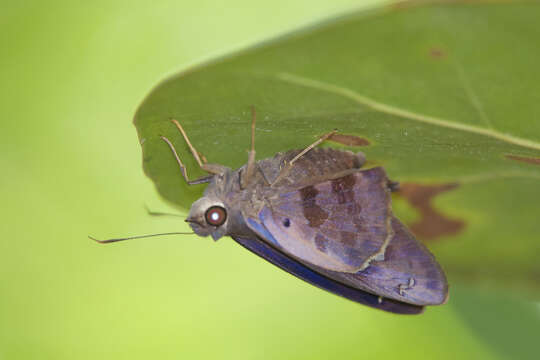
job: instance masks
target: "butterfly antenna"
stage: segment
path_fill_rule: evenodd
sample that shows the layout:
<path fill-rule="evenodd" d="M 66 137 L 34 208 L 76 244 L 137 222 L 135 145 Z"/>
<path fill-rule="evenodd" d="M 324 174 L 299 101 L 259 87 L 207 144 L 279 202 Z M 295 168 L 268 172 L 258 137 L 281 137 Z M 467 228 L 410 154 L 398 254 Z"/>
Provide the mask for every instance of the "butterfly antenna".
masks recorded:
<path fill-rule="evenodd" d="M 145 203 L 145 208 L 147 212 L 148 215 L 153 216 L 168 216 L 181 217 L 185 217 L 184 215 L 164 212 L 159 212 L 151 210 Z"/>
<path fill-rule="evenodd" d="M 191 232 L 170 232 L 168 233 L 161 233 L 145 235 L 136 236 L 120 238 L 115 238 L 107 239 L 103 240 L 97 239 L 91 236 L 88 236 L 88 238 L 102 244 L 122 241 L 136 239 L 154 237 L 158 236 L 175 235 L 191 235 L 195 233 Z"/>

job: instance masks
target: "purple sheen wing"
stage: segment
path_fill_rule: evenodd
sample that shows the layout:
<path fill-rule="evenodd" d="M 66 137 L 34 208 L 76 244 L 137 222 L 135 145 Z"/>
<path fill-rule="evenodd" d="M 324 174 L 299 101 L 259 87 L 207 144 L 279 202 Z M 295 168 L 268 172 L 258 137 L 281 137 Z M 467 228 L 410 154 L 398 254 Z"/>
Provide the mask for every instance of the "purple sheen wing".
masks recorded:
<path fill-rule="evenodd" d="M 286 190 L 268 198 L 268 205 L 263 207 L 257 217 L 271 235 L 280 250 L 306 262 L 332 271 L 354 273 L 366 268 L 372 259 L 380 258 L 391 236 L 391 211 L 389 181 L 383 168 L 378 167 L 365 170 L 360 170 L 339 178 L 328 180 L 296 190 Z M 267 237 L 259 233 L 262 238 Z"/>
<path fill-rule="evenodd" d="M 247 249 L 289 273 L 307 282 L 320 288 L 358 303 L 389 312 L 400 314 L 419 314 L 423 312 L 423 307 L 380 297 L 359 289 L 345 285 L 333 279 L 319 273 L 283 253 L 255 235 L 251 238 L 243 236 L 233 236 L 234 240 Z"/>
<path fill-rule="evenodd" d="M 421 306 L 442 304 L 446 302 L 448 295 L 448 287 L 447 280 L 443 271 L 434 257 L 424 245 L 417 240 L 397 218 L 393 217 L 392 224 L 394 235 L 385 252 L 385 259 L 381 261 L 373 261 L 368 268 L 355 274 L 334 272 L 319 268 L 313 267 L 318 272 L 350 286 L 363 289 L 369 292 L 375 293 L 387 298 Z"/>
<path fill-rule="evenodd" d="M 369 267 L 362 271 L 355 273 L 339 272 L 311 264 L 301 259 L 296 260 L 291 256 L 283 251 L 278 251 L 282 254 L 312 270 L 312 271 L 336 282 L 358 290 L 382 296 L 382 297 L 420 306 L 431 305 L 438 305 L 446 302 L 448 295 L 448 284 L 444 273 L 434 257 L 425 246 L 418 241 L 397 218 L 392 217 L 392 226 L 394 234 L 385 252 L 385 259 L 381 261 L 372 261 Z M 258 240 L 279 248 L 276 240 L 263 224 L 247 217 L 246 223 L 255 233 L 259 235 Z"/>

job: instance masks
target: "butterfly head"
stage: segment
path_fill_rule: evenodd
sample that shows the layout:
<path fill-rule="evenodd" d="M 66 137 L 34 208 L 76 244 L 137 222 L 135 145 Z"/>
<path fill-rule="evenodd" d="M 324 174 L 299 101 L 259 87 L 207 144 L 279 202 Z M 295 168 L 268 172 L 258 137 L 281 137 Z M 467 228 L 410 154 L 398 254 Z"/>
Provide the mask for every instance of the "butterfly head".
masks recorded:
<path fill-rule="evenodd" d="M 230 169 L 224 167 L 223 172 L 212 177 L 204 193 L 204 196 L 192 204 L 190 211 L 186 220 L 196 234 L 203 237 L 210 236 L 216 241 L 220 238 L 229 234 L 234 227 L 235 220 L 234 206 L 231 205 L 230 196 L 235 190 L 235 184 L 238 184 L 238 175 Z"/>
<path fill-rule="evenodd" d="M 228 233 L 228 212 L 226 206 L 217 198 L 205 196 L 193 203 L 192 207 L 186 220 L 188 222 L 195 233 L 200 236 L 212 236 L 213 240 L 217 240 Z"/>

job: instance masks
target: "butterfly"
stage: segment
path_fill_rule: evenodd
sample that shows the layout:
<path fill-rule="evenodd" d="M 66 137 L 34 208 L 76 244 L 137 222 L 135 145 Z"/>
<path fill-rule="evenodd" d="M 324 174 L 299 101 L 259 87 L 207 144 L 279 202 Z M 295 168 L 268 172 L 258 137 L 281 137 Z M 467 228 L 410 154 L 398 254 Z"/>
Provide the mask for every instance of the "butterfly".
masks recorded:
<path fill-rule="evenodd" d="M 202 197 L 193 203 L 186 220 L 198 236 L 210 236 L 215 240 L 228 235 L 242 246 L 293 275 L 325 290 L 365 305 L 395 313 L 413 314 L 422 312 L 424 306 L 444 303 L 448 295 L 448 285 L 444 272 L 434 257 L 391 212 L 391 192 L 398 188 L 398 184 L 389 180 L 383 167 L 364 168 L 365 154 L 330 148 L 316 148 L 335 132 L 327 134 L 303 150 L 294 150 L 278 153 L 273 157 L 256 161 L 254 144 L 255 130 L 255 110 L 253 114 L 251 147 L 246 164 L 235 171 L 223 165 L 203 163 L 182 127 L 176 120 L 172 120 L 182 135 L 198 163 L 209 175 L 193 181 L 188 179 L 186 170 L 171 142 L 165 137 L 161 137 L 169 146 L 188 184 L 208 183 Z"/>
<path fill-rule="evenodd" d="M 391 192 L 398 189 L 399 184 L 389 180 L 383 167 L 364 168 L 365 154 L 336 149 L 315 147 L 336 133 L 328 133 L 303 150 L 290 150 L 259 161 L 255 161 L 255 111 L 252 107 L 251 146 L 246 164 L 235 170 L 223 165 L 206 163 L 201 158 L 178 121 L 171 120 L 182 135 L 198 164 L 209 175 L 190 181 L 185 167 L 170 140 L 164 136 L 160 137 L 169 147 L 179 166 L 182 175 L 188 184 L 207 184 L 203 196 L 193 203 L 186 219 L 195 234 L 203 237 L 210 236 L 215 240 L 228 236 L 247 249 L 289 273 L 322 289 L 356 302 L 386 311 L 401 314 L 417 314 L 423 312 L 425 306 L 445 303 L 448 296 L 448 284 L 443 270 L 429 250 L 413 236 L 405 226 L 393 215 L 391 207 Z M 105 242 L 110 242 L 124 239 L 113 239 Z"/>

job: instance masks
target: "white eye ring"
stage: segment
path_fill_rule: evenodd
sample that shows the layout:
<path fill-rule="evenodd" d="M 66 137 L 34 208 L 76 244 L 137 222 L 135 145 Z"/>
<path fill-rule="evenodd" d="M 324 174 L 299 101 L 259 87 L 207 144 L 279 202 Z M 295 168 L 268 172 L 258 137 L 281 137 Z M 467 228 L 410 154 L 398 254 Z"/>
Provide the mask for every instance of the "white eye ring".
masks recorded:
<path fill-rule="evenodd" d="M 226 209 L 220 206 L 213 206 L 209 208 L 208 209 L 205 214 L 205 219 L 208 224 L 214 226 L 218 226 L 222 225 L 225 221 L 227 217 L 227 214 Z"/>

